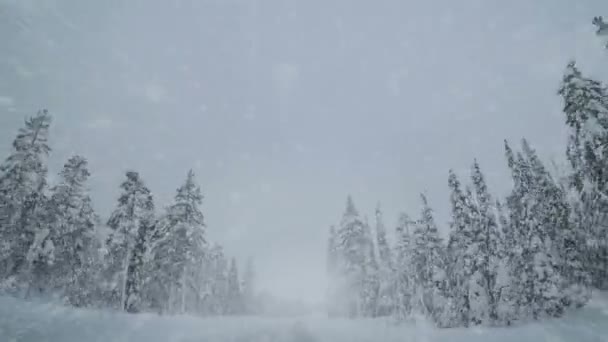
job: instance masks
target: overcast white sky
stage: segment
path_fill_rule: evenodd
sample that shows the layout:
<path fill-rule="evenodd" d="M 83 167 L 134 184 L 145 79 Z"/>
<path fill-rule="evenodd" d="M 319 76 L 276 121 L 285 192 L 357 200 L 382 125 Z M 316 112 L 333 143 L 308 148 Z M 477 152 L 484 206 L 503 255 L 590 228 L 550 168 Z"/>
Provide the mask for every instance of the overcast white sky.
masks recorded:
<path fill-rule="evenodd" d="M 190 167 L 195 170 L 205 195 L 204 209 L 210 239 L 224 245 L 229 253 L 243 259 L 253 255 L 258 267 L 260 287 L 286 297 L 319 300 L 324 294 L 326 232 L 330 224 L 339 223 L 347 194 L 351 192 L 359 209 L 372 219 L 376 201 L 383 203 L 386 223 L 392 231 L 399 210 L 418 215 L 420 192 L 426 191 L 442 226 L 446 228 L 448 207 L 447 170 L 452 167 L 464 178 L 474 157 L 479 160 L 496 194 L 504 194 L 510 185 L 502 150 L 504 137 L 515 142 L 524 136 L 548 159 L 563 160 L 565 130 L 556 91 L 566 62 L 575 57 L 584 71 L 608 80 L 608 52 L 601 49 L 603 42 L 593 35 L 592 16 L 608 13 L 608 2 L 601 0 L 555 0 L 297 1 L 291 0 L 73 1 L 0 0 L 0 156 L 7 156 L 10 143 L 23 118 L 46 106 L 54 115 L 51 168 L 53 174 L 71 153 L 80 153 L 89 158 L 93 174 L 91 184 L 97 209 L 105 216 L 112 210 L 125 169 L 138 169 L 155 194 L 159 208 L 168 203 Z"/>

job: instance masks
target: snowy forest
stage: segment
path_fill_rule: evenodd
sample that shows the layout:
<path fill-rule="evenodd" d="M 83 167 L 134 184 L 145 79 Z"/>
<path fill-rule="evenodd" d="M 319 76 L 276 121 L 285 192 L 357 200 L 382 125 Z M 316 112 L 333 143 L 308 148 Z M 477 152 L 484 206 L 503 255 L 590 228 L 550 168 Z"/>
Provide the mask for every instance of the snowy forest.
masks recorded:
<path fill-rule="evenodd" d="M 132 313 L 145 311 L 166 314 L 228 315 L 251 313 L 253 301 L 253 262 L 248 261 L 242 280 L 239 276 L 236 259 L 225 256 L 221 246 L 208 241 L 205 232 L 206 227 L 201 209 L 203 195 L 193 172 L 189 171 L 182 185 L 177 189 L 173 203 L 161 213 L 157 213 L 152 193 L 138 172 L 127 171 L 116 206 L 105 225 L 93 209 L 87 183 L 91 175 L 86 158 L 76 155 L 67 160 L 55 184 L 48 183 L 46 160 L 51 151 L 48 139 L 52 118 L 47 110 L 42 110 L 27 120 L 13 141 L 13 152 L 0 167 L 0 228 L 2 243 L 0 251 L 1 291 L 23 298 L 52 298 L 76 307 L 111 308 Z"/>
<path fill-rule="evenodd" d="M 594 290 L 608 290 L 608 164 L 608 86 L 588 76 L 573 62 L 567 64 L 556 96 L 561 97 L 564 122 L 568 130 L 568 145 L 562 148 L 570 166 L 565 173 L 553 169 L 525 138 L 518 142 L 504 141 L 504 160 L 512 179 L 511 193 L 504 197 L 492 192 L 480 162 L 473 158 L 469 174 L 463 175 L 446 169 L 446 192 L 450 205 L 450 225 L 444 230 L 425 194 L 420 194 L 420 207 L 399 215 L 395 228 L 388 224 L 379 204 L 370 220 L 358 210 L 353 197 L 349 196 L 340 222 L 328 230 L 326 314 L 331 317 L 366 318 L 387 317 L 403 323 L 420 316 L 430 319 L 437 327 L 508 326 L 527 321 L 559 317 L 588 303 Z M 185 172 L 185 179 L 177 184 L 172 204 L 160 208 L 145 180 L 145 171 L 126 170 L 110 217 L 101 217 L 94 208 L 89 183 L 96 170 L 90 170 L 86 156 L 72 155 L 56 177 L 49 177 L 48 160 L 53 157 L 53 112 L 43 109 L 28 118 L 15 135 L 10 152 L 0 165 L 0 292 L 21 299 L 51 299 L 67 306 L 139 313 L 209 316 L 260 314 L 263 305 L 256 287 L 256 274 L 252 258 L 241 263 L 226 254 L 223 247 L 208 238 L 201 186 L 193 170 Z M 601 36 L 608 26 L 600 16 L 592 20 Z"/>
<path fill-rule="evenodd" d="M 430 205 L 425 195 L 421 194 L 421 209 L 416 217 L 404 213 L 399 216 L 393 245 L 389 243 L 381 207 L 376 208 L 374 221 L 370 224 L 365 216 L 360 215 L 352 198 L 348 197 L 344 213 L 337 229 L 332 226 L 329 232 L 327 268 L 330 281 L 328 293 L 328 313 L 333 316 L 362 317 L 393 316 L 403 320 L 420 315 L 429 318 L 439 327 L 453 327 L 477 325 L 510 325 L 518 321 L 536 320 L 545 317 L 559 317 L 569 310 L 583 307 L 589 300 L 592 289 L 608 290 L 608 176 L 605 171 L 608 167 L 608 88 L 602 82 L 586 77 L 572 61 L 567 65 L 558 93 L 562 100 L 565 123 L 569 129 L 568 145 L 564 148 L 571 170 L 566 174 L 552 173 L 525 138 L 516 147 L 504 140 L 505 163 L 512 176 L 512 191 L 504 198 L 493 195 L 478 161 L 473 160 L 468 181 L 463 182 L 452 169 L 447 176 L 451 214 L 447 239 L 442 237 Z M 598 28 L 597 35 L 604 35 L 608 26 L 600 16 L 592 20 Z"/>

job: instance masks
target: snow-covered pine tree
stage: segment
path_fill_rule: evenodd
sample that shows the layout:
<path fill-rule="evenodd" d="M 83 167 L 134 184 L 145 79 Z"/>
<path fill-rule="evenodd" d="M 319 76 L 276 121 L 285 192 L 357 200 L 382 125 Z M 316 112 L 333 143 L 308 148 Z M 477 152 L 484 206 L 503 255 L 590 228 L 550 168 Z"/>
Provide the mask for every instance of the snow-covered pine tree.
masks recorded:
<path fill-rule="evenodd" d="M 148 242 L 153 233 L 155 226 L 153 220 L 145 220 L 140 223 L 135 242 L 129 257 L 124 291 L 124 311 L 131 313 L 137 313 L 149 307 L 150 304 L 144 302 L 145 296 L 143 291 L 149 280 L 146 267 L 146 255 L 149 249 Z"/>
<path fill-rule="evenodd" d="M 439 235 L 432 210 L 429 205 L 425 195 L 421 193 L 422 207 L 421 217 L 416 223 L 413 235 L 412 263 L 414 274 L 414 296 L 412 304 L 413 309 L 420 313 L 425 315 L 432 319 L 439 325 L 444 325 L 444 315 L 447 302 L 445 294 L 446 281 L 444 251 L 441 237 Z"/>
<path fill-rule="evenodd" d="M 411 220 L 407 214 L 402 213 L 399 217 L 396 229 L 395 262 L 395 275 L 394 282 L 395 284 L 394 307 L 393 311 L 398 319 L 403 320 L 409 317 L 412 312 L 412 304 L 414 289 L 414 271 L 412 262 L 413 254 L 413 248 L 412 233 L 415 226 L 415 221 Z"/>
<path fill-rule="evenodd" d="M 227 292 L 226 313 L 228 314 L 235 315 L 242 314 L 243 310 L 242 291 L 240 284 L 236 259 L 232 258 L 230 263 L 230 267 L 228 272 L 227 285 Z"/>
<path fill-rule="evenodd" d="M 378 203 L 375 214 L 376 222 L 376 238 L 379 260 L 379 268 L 378 272 L 379 288 L 377 308 L 377 316 L 387 316 L 392 314 L 394 306 L 393 302 L 395 298 L 395 273 L 394 262 L 391 248 L 387 239 L 386 229 L 384 224 L 382 212 Z"/>
<path fill-rule="evenodd" d="M 338 268 L 337 291 L 338 295 L 336 299 L 341 314 L 351 317 L 357 317 L 364 314 L 363 304 L 361 301 L 361 294 L 363 290 L 366 278 L 365 266 L 369 259 L 368 246 L 369 241 L 366 237 L 365 226 L 364 222 L 360 218 L 358 212 L 351 197 L 349 195 L 347 199 L 346 209 L 341 221 L 339 229 L 337 233 L 338 239 L 339 263 Z"/>
<path fill-rule="evenodd" d="M 80 156 L 73 156 L 67 161 L 59 175 L 59 182 L 51 188 L 51 194 L 46 210 L 50 220 L 49 225 L 51 229 L 50 237 L 55 248 L 55 258 L 50 279 L 46 279 L 54 291 L 59 293 L 65 302 L 75 306 L 86 306 L 91 305 L 96 289 L 96 278 L 98 274 L 100 244 L 97 239 L 96 229 L 99 225 L 99 219 L 93 208 L 86 183 L 90 175 L 87 160 Z"/>
<path fill-rule="evenodd" d="M 220 245 L 216 245 L 210 250 L 212 263 L 211 288 L 211 304 L 210 312 L 217 315 L 229 314 L 229 310 L 228 306 L 229 302 L 228 281 L 228 262 L 223 252 L 223 250 Z"/>
<path fill-rule="evenodd" d="M 561 315 L 565 307 L 572 306 L 581 306 L 587 302 L 590 295 L 588 277 L 587 273 L 582 266 L 584 259 L 585 236 L 575 229 L 578 228 L 573 225 L 571 209 L 567 196 L 560 184 L 552 177 L 525 138 L 522 142 L 522 149 L 539 188 L 537 194 L 542 197 L 539 199 L 541 211 L 543 214 L 542 221 L 544 240 L 544 248 L 552 253 L 551 265 L 557 287 L 559 302 L 550 307 L 546 308 L 548 314 L 554 316 Z M 554 291 L 551 286 L 547 291 Z"/>
<path fill-rule="evenodd" d="M 454 317 L 455 322 L 451 325 L 458 325 L 467 326 L 471 322 L 470 313 L 471 307 L 469 297 L 470 282 L 474 271 L 474 260 L 475 256 L 472 249 L 474 236 L 473 231 L 476 216 L 475 209 L 472 204 L 472 198 L 463 192 L 460 182 L 454 172 L 449 170 L 448 185 L 451 191 L 450 198 L 452 218 L 450 224 L 450 232 L 447 247 L 446 256 L 447 260 L 448 288 L 450 292 L 450 297 L 453 301 L 453 305 L 456 310 Z"/>
<path fill-rule="evenodd" d="M 478 247 L 478 254 L 476 259 L 475 272 L 479 274 L 479 278 L 475 280 L 483 293 L 480 297 L 481 301 L 478 305 L 472 303 L 473 308 L 477 307 L 475 311 L 474 317 L 478 320 L 487 324 L 493 323 L 497 318 L 497 307 L 499 300 L 500 291 L 497 285 L 497 281 L 499 268 L 500 255 L 499 255 L 501 239 L 493 201 L 487 187 L 484 176 L 477 161 L 475 159 L 472 169 L 471 178 L 475 192 L 477 220 L 474 222 L 479 226 L 475 230 L 474 241 L 474 245 Z"/>
<path fill-rule="evenodd" d="M 576 66 L 574 62 L 570 62 L 566 69 L 559 92 L 563 99 L 566 122 L 570 129 L 567 151 L 567 156 L 573 171 L 570 183 L 571 187 L 577 191 L 580 197 L 581 222 L 578 227 L 587 231 L 589 235 L 588 241 L 587 266 L 590 271 L 593 285 L 601 289 L 608 289 L 608 175 L 605 171 L 608 167 L 608 158 L 604 157 L 608 154 L 608 90 L 601 82 L 585 77 Z"/>
<path fill-rule="evenodd" d="M 370 226 L 366 217 L 364 220 L 364 237 L 365 239 L 363 247 L 365 256 L 363 267 L 363 283 L 360 295 L 360 302 L 362 306 L 362 314 L 366 317 L 375 317 L 377 314 L 377 305 L 379 293 L 379 266 L 377 261 L 374 241 Z"/>
<path fill-rule="evenodd" d="M 200 297 L 201 291 L 199 278 L 205 255 L 206 246 L 204 217 L 200 209 L 203 197 L 200 188 L 196 183 L 193 171 L 189 171 L 185 182 L 177 191 L 174 202 L 168 209 L 163 219 L 159 221 L 159 227 L 153 248 L 153 259 L 163 279 L 155 279 L 161 282 L 164 289 L 165 311 L 176 313 L 183 313 L 195 311 L 193 304 L 200 304 L 202 299 Z"/>
<path fill-rule="evenodd" d="M 0 288 L 17 291 L 25 289 L 46 287 L 41 281 L 48 272 L 48 268 L 53 260 L 53 248 L 52 243 L 48 237 L 50 231 L 43 223 L 45 215 L 44 211 L 46 199 L 45 194 L 47 183 L 46 179 L 47 173 L 46 158 L 51 150 L 47 144 L 51 117 L 47 110 L 41 110 L 34 116 L 25 120 L 25 126 L 21 128 L 13 142 L 13 151 L 0 167 L 0 233 L 2 240 L 0 247 Z"/>
<path fill-rule="evenodd" d="M 138 269 L 145 247 L 145 243 L 141 244 L 145 234 L 154 224 L 154 206 L 152 194 L 142 180 L 137 172 L 130 171 L 126 172 L 126 179 L 120 186 L 123 191 L 119 198 L 117 207 L 113 212 L 107 224 L 112 231 L 106 243 L 107 252 L 106 259 L 106 270 L 109 281 L 107 285 L 107 300 L 110 305 L 120 310 L 134 310 L 135 302 L 140 294 L 135 292 L 143 285 L 138 283 L 142 278 L 142 272 Z"/>
<path fill-rule="evenodd" d="M 514 188 L 507 201 L 510 212 L 510 218 L 515 244 L 513 251 L 509 256 L 513 282 L 510 296 L 516 298 L 519 318 L 538 318 L 545 315 L 558 316 L 562 314 L 567 300 L 563 291 L 568 286 L 562 273 L 563 269 L 560 257 L 563 241 L 563 232 L 569 229 L 569 211 L 567 201 L 534 152 L 524 139 L 522 144 L 524 152 L 515 155 L 506 144 L 507 158 L 514 180 Z"/>

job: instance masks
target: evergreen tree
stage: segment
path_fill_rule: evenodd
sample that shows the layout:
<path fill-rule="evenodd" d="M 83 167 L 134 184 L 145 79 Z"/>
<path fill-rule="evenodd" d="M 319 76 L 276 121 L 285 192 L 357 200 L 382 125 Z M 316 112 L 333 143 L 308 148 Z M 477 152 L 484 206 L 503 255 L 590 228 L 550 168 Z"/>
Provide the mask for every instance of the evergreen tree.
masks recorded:
<path fill-rule="evenodd" d="M 364 238 L 365 240 L 362 247 L 364 254 L 364 264 L 362 265 L 363 273 L 363 282 L 360 294 L 361 312 L 363 316 L 370 317 L 375 317 L 377 314 L 377 305 L 378 301 L 380 284 L 379 273 L 379 266 L 376 258 L 376 254 L 373 236 L 367 218 L 364 219 Z"/>
<path fill-rule="evenodd" d="M 154 225 L 154 206 L 152 194 L 142 181 L 138 173 L 133 171 L 129 171 L 125 174 L 127 179 L 120 185 L 123 192 L 118 200 L 118 205 L 112 214 L 108 222 L 111 233 L 106 243 L 108 252 L 106 259 L 107 271 L 110 282 L 108 286 L 109 296 L 108 300 L 111 305 L 122 310 L 135 311 L 135 306 L 142 304 L 138 302 L 140 294 L 136 292 L 141 288 L 142 275 L 141 262 L 146 249 L 145 234 L 149 232 Z"/>
<path fill-rule="evenodd" d="M 362 294 L 365 287 L 366 280 L 366 265 L 369 261 L 369 243 L 364 222 L 359 218 L 359 214 L 354 205 L 352 198 L 348 196 L 347 201 L 346 210 L 341 221 L 340 228 L 337 233 L 338 237 L 339 264 L 338 287 L 338 291 L 339 295 L 336 299 L 339 304 L 340 311 L 350 317 L 356 317 L 364 314 L 364 309 L 362 301 Z"/>
<path fill-rule="evenodd" d="M 474 272 L 474 260 L 476 256 L 472 253 L 474 250 L 468 247 L 473 246 L 474 233 L 473 229 L 476 215 L 471 196 L 469 192 L 465 194 L 461 188 L 461 184 L 454 172 L 450 169 L 449 173 L 448 184 L 451 190 L 450 200 L 451 204 L 452 219 L 450 223 L 450 232 L 447 247 L 447 257 L 449 261 L 447 265 L 447 270 L 449 282 L 450 296 L 454 302 L 454 306 L 457 310 L 455 319 L 459 321 L 458 324 L 467 326 L 471 322 L 470 314 L 471 306 L 469 296 L 471 278 Z"/>
<path fill-rule="evenodd" d="M 425 195 L 421 195 L 421 199 L 423 205 L 421 218 L 417 221 L 413 234 L 412 264 L 414 273 L 414 288 L 413 309 L 433 319 L 440 325 L 444 314 L 445 304 L 442 291 L 445 289 L 444 253 L 441 239 L 433 216 L 433 212 L 429 205 Z"/>
<path fill-rule="evenodd" d="M 397 237 L 395 249 L 395 274 L 396 278 L 394 279 L 395 287 L 394 311 L 398 319 L 404 319 L 410 316 L 412 309 L 411 305 L 413 300 L 414 286 L 414 271 L 412 263 L 413 253 L 413 249 L 412 232 L 415 225 L 415 221 L 411 220 L 407 214 L 402 213 L 399 218 L 396 230 L 396 237 Z"/>
<path fill-rule="evenodd" d="M 50 237 L 55 248 L 55 256 L 50 281 L 54 291 L 60 291 L 65 301 L 75 306 L 85 306 L 90 305 L 96 285 L 95 280 L 97 272 L 99 246 L 96 235 L 96 230 L 99 220 L 93 208 L 86 184 L 90 175 L 87 160 L 80 156 L 74 156 L 67 161 L 59 175 L 59 183 L 51 188 L 51 196 L 46 209 L 50 220 L 49 225 L 51 229 Z"/>
<path fill-rule="evenodd" d="M 495 213 L 494 204 L 487 188 L 486 181 L 476 160 L 473 165 L 471 177 L 475 192 L 476 198 L 478 219 L 474 223 L 480 226 L 475 230 L 474 241 L 474 245 L 478 246 L 478 256 L 475 267 L 479 275 L 477 282 L 478 287 L 482 289 L 483 294 L 477 309 L 476 319 L 490 323 L 497 319 L 497 310 L 499 291 L 497 283 L 500 255 L 498 255 L 500 242 L 500 233 Z M 481 309 L 484 313 L 478 313 Z"/>
<path fill-rule="evenodd" d="M 570 183 L 571 187 L 578 192 L 580 199 L 581 220 L 578 228 L 584 230 L 589 234 L 588 243 L 590 247 L 587 253 L 588 267 L 591 273 L 593 286 L 608 290 L 608 175 L 605 171 L 608 167 L 608 159 L 604 157 L 608 151 L 608 91 L 602 83 L 583 76 L 573 62 L 567 66 L 559 92 L 563 99 L 566 118 L 566 123 L 570 128 L 570 132 L 567 150 L 567 156 L 573 170 Z"/>
<path fill-rule="evenodd" d="M 237 266 L 235 258 L 232 258 L 231 261 L 227 281 L 227 314 L 241 314 L 243 309 L 242 300 L 242 295 L 239 278 Z"/>
<path fill-rule="evenodd" d="M 25 126 L 20 129 L 13 143 L 13 152 L 0 167 L 0 233 L 2 240 L 0 247 L 0 279 L 6 288 L 18 290 L 27 284 L 28 290 L 34 282 L 34 287 L 44 287 L 42 279 L 48 275 L 49 267 L 53 260 L 53 245 L 49 238 L 49 229 L 42 224 L 45 215 L 44 210 L 46 203 L 45 190 L 47 185 L 46 178 L 47 174 L 46 159 L 50 151 L 48 144 L 48 135 L 51 118 L 47 110 L 41 110 L 34 117 L 28 118 L 25 122 Z"/>
<path fill-rule="evenodd" d="M 228 262 L 220 245 L 216 245 L 210 250 L 212 263 L 211 288 L 211 305 L 210 312 L 221 315 L 230 313 L 228 306 L 229 302 L 228 281 Z"/>
<path fill-rule="evenodd" d="M 507 201 L 510 210 L 511 234 L 514 238 L 513 250 L 508 256 L 512 273 L 511 297 L 516 298 L 516 306 L 520 317 L 530 317 L 536 319 L 544 315 L 558 316 L 563 313 L 565 304 L 573 300 L 566 296 L 563 290 L 569 286 L 565 273 L 564 260 L 561 256 L 566 233 L 570 228 L 570 216 L 567 201 L 534 152 L 524 139 L 523 144 L 523 153 L 514 154 L 506 144 L 507 159 L 513 174 L 514 188 Z"/>
<path fill-rule="evenodd" d="M 379 264 L 379 289 L 377 315 L 382 316 L 391 315 L 394 306 L 393 302 L 395 295 L 395 287 L 394 274 L 395 268 L 391 249 L 387 240 L 386 233 L 386 229 L 383 220 L 382 213 L 379 204 L 376 209 L 376 239 L 378 248 Z"/>
<path fill-rule="evenodd" d="M 164 277 L 161 281 L 163 285 L 165 294 L 166 308 L 169 312 L 175 312 L 184 313 L 195 309 L 188 307 L 188 303 L 200 303 L 201 285 L 197 279 L 204 260 L 206 246 L 204 217 L 200 209 L 203 197 L 200 188 L 195 181 L 193 172 L 189 171 L 185 182 L 177 191 L 174 204 L 168 208 L 165 216 L 159 224 L 158 236 L 154 237 L 155 242 L 153 249 L 154 260 Z"/>

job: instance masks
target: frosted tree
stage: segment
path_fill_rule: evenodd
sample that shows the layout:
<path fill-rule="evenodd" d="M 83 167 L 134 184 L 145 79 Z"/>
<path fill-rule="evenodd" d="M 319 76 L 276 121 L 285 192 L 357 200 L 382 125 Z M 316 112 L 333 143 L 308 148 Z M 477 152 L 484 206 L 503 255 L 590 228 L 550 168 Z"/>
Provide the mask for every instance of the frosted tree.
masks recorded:
<path fill-rule="evenodd" d="M 366 265 L 369 260 L 369 243 L 364 222 L 360 218 L 357 210 L 351 197 L 348 195 L 345 213 L 343 215 L 337 235 L 337 246 L 339 254 L 339 258 L 337 286 L 339 295 L 336 299 L 340 312 L 351 317 L 356 317 L 364 314 L 364 309 L 361 296 L 365 286 L 366 280 Z"/>
<path fill-rule="evenodd" d="M 579 193 L 581 217 L 578 228 L 586 230 L 589 236 L 588 243 L 590 247 L 587 253 L 587 262 L 591 273 L 593 286 L 608 290 L 608 175 L 605 171 L 608 167 L 608 159 L 604 157 L 608 152 L 608 92 L 602 83 L 583 76 L 574 63 L 569 63 L 566 69 L 559 92 L 563 99 L 566 122 L 570 129 L 567 151 L 567 156 L 573 171 L 570 182 L 571 187 Z"/>
<path fill-rule="evenodd" d="M 364 254 L 364 264 L 362 265 L 363 275 L 363 282 L 360 294 L 361 312 L 365 317 L 375 317 L 377 314 L 377 308 L 380 284 L 379 273 L 379 267 L 376 255 L 374 240 L 367 218 L 364 219 L 364 241 L 362 246 Z"/>
<path fill-rule="evenodd" d="M 0 245 L 0 280 L 5 288 L 16 290 L 23 289 L 25 284 L 29 290 L 32 285 L 40 290 L 45 286 L 42 281 L 48 274 L 49 266 L 53 261 L 53 245 L 49 238 L 49 228 L 42 224 L 44 219 L 46 180 L 47 173 L 46 158 L 51 150 L 47 144 L 51 117 L 47 110 L 41 110 L 34 116 L 26 120 L 24 126 L 19 131 L 12 145 L 13 151 L 0 167 L 0 234 L 2 238 Z"/>
<path fill-rule="evenodd" d="M 461 184 L 454 172 L 450 169 L 449 173 L 448 184 L 451 191 L 450 195 L 451 211 L 452 218 L 450 224 L 450 232 L 447 247 L 447 257 L 449 261 L 447 264 L 447 271 L 449 284 L 450 296 L 453 300 L 454 307 L 457 308 L 454 319 L 457 319 L 459 325 L 467 325 L 471 322 L 470 314 L 471 307 L 469 295 L 471 286 L 470 282 L 471 278 L 475 271 L 474 264 L 476 250 L 470 247 L 474 246 L 473 239 L 473 231 L 477 215 L 476 209 L 473 205 L 470 192 L 465 193 L 461 187 Z"/>
<path fill-rule="evenodd" d="M 243 309 L 242 292 L 239 279 L 238 270 L 235 258 L 232 258 L 230 264 L 227 281 L 227 292 L 226 313 L 234 315 L 242 313 Z"/>
<path fill-rule="evenodd" d="M 126 179 L 121 185 L 122 193 L 119 198 L 117 207 L 113 212 L 107 224 L 112 231 L 106 243 L 107 253 L 105 262 L 107 266 L 106 272 L 109 279 L 107 286 L 109 304 L 118 309 L 134 311 L 139 304 L 135 302 L 140 300 L 140 294 L 136 292 L 141 288 L 142 272 L 139 268 L 145 251 L 145 234 L 153 227 L 154 219 L 154 206 L 152 194 L 142 180 L 137 172 L 130 171 L 126 172 Z"/>
<path fill-rule="evenodd" d="M 479 226 L 474 230 L 474 241 L 473 245 L 477 247 L 477 257 L 475 261 L 475 272 L 472 277 L 479 276 L 475 281 L 483 294 L 477 298 L 476 303 L 472 303 L 476 312 L 475 319 L 482 322 L 491 323 L 497 319 L 497 306 L 499 301 L 500 291 L 497 285 L 497 281 L 500 264 L 500 232 L 496 216 L 496 210 L 492 199 L 487 187 L 484 176 L 477 161 L 475 161 L 472 168 L 471 178 L 475 192 L 475 196 L 477 207 L 476 212 L 478 216 L 474 223 Z"/>
<path fill-rule="evenodd" d="M 65 301 L 76 306 L 90 306 L 96 284 L 96 279 L 98 268 L 99 245 L 96 235 L 96 228 L 99 224 L 99 219 L 94 211 L 86 183 L 90 175 L 87 160 L 80 156 L 74 156 L 67 161 L 59 175 L 59 183 L 51 188 L 51 194 L 46 210 L 50 220 L 49 225 L 51 229 L 50 237 L 54 246 L 54 262 L 50 279 L 54 291 L 59 291 Z"/>
<path fill-rule="evenodd" d="M 394 307 L 393 303 L 395 295 L 395 275 L 394 277 L 395 270 L 392 252 L 387 239 L 382 212 L 379 205 L 378 205 L 375 212 L 376 224 L 376 238 L 379 260 L 379 268 L 378 272 L 379 284 L 379 288 L 377 310 L 377 315 L 382 316 L 391 315 Z"/>
<path fill-rule="evenodd" d="M 221 315 L 229 313 L 229 307 L 228 309 L 229 299 L 228 274 L 228 262 L 220 245 L 215 245 L 210 251 L 211 258 L 209 259 L 212 261 L 210 290 L 210 301 L 211 303 L 209 311 L 212 313 Z"/>
<path fill-rule="evenodd" d="M 528 317 L 536 319 L 544 315 L 557 316 L 563 314 L 565 302 L 569 300 L 563 290 L 568 284 L 564 274 L 565 268 L 561 256 L 565 233 L 569 228 L 570 216 L 567 201 L 534 152 L 524 139 L 523 144 L 523 153 L 515 154 L 506 144 L 507 159 L 513 175 L 514 188 L 507 200 L 510 213 L 511 228 L 515 243 L 509 257 L 513 283 L 511 287 L 511 297 L 515 298 L 519 317 Z"/>
<path fill-rule="evenodd" d="M 161 280 L 165 294 L 167 311 L 183 313 L 196 309 L 188 306 L 188 303 L 201 303 L 200 271 L 203 266 L 206 246 L 204 217 L 200 209 L 203 197 L 200 188 L 195 181 L 193 172 L 189 171 L 185 182 L 177 191 L 174 202 L 167 210 L 166 214 L 159 223 L 158 236 L 154 238 L 155 242 L 153 247 L 154 263 L 158 265 L 159 271 L 165 278 Z"/>
<path fill-rule="evenodd" d="M 414 289 L 413 294 L 412 309 L 435 320 L 440 325 L 444 314 L 443 310 L 446 308 L 442 292 L 445 287 L 446 277 L 444 269 L 444 254 L 442 242 L 433 216 L 433 212 L 429 205 L 425 195 L 421 195 L 422 205 L 422 210 L 421 217 L 416 223 L 413 234 L 412 264 L 414 275 Z"/>
<path fill-rule="evenodd" d="M 412 234 L 415 224 L 415 222 L 409 218 L 408 214 L 402 213 L 399 218 L 396 230 L 395 261 L 395 275 L 394 284 L 395 288 L 394 303 L 394 313 L 398 319 L 404 319 L 410 316 L 412 307 L 413 294 L 415 289 L 414 284 L 414 271 L 412 262 L 413 252 L 413 247 Z"/>

